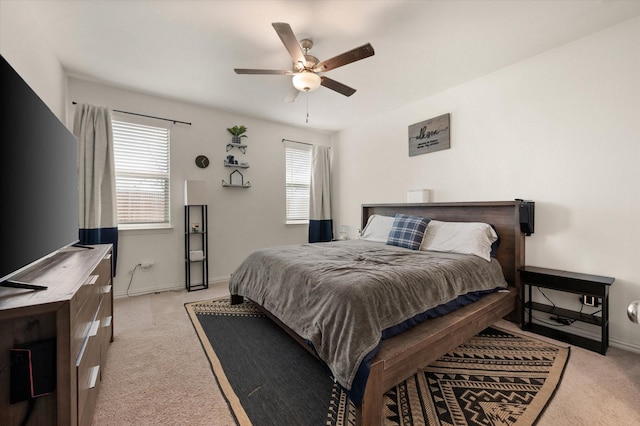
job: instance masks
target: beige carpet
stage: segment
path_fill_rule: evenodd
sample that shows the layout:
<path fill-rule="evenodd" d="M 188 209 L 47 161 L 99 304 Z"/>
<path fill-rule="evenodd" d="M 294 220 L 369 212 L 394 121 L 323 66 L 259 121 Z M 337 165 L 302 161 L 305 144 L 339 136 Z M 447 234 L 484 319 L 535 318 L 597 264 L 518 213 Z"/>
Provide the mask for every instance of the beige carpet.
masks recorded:
<path fill-rule="evenodd" d="M 234 425 L 235 423 L 214 379 L 209 363 L 184 308 L 184 303 L 215 298 L 227 294 L 227 287 L 223 285 L 193 292 L 167 292 L 115 300 L 114 330 L 115 340 L 109 350 L 109 359 L 104 371 L 102 384 L 95 411 L 93 425 Z M 578 347 L 571 347 L 571 356 L 561 383 L 550 405 L 541 416 L 537 426 L 624 425 L 640 425 L 640 355 L 610 347 L 606 357 Z M 521 331 L 516 325 L 500 320 L 496 326 L 559 344 L 563 343 Z"/>
<path fill-rule="evenodd" d="M 184 303 L 224 295 L 227 291 L 226 287 L 188 292 L 167 292 L 114 300 L 114 341 L 111 345 L 94 414 L 93 425 L 235 425 L 226 402 L 221 394 L 199 340 L 184 308 Z"/>

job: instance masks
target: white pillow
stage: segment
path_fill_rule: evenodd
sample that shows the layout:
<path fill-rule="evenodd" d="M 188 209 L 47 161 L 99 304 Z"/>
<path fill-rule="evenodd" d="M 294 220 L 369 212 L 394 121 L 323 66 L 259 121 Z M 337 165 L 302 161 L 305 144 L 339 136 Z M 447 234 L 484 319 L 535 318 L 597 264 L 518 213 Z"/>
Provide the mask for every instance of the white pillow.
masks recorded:
<path fill-rule="evenodd" d="M 424 236 L 420 250 L 430 251 L 449 252 L 475 255 L 484 259 L 490 261 L 491 248 L 492 244 L 498 237 L 495 231 L 489 224 L 473 222 L 443 222 L 435 220 L 431 220 L 428 225 Z"/>
<path fill-rule="evenodd" d="M 393 217 L 374 214 L 375 215 L 370 216 L 360 238 L 365 240 L 377 242 L 387 242 L 389 234 L 393 226 L 395 218 Z"/>

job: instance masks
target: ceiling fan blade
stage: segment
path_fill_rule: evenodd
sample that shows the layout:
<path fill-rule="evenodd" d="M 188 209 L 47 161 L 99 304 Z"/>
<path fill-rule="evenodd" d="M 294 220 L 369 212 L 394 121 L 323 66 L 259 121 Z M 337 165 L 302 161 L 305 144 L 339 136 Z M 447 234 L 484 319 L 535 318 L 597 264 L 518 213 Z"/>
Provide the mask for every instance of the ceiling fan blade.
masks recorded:
<path fill-rule="evenodd" d="M 273 75 L 292 75 L 291 71 L 287 70 L 280 70 L 258 69 L 239 69 L 237 68 L 233 70 L 238 74 L 253 74 L 262 75 L 266 74 Z"/>
<path fill-rule="evenodd" d="M 319 72 L 324 72 L 374 55 L 374 50 L 371 44 L 367 43 L 368 44 L 358 47 L 329 59 L 322 61 L 315 66 L 314 71 Z"/>
<path fill-rule="evenodd" d="M 348 97 L 355 93 L 357 90 L 324 76 L 321 76 L 321 85 L 337 92 L 343 95 Z"/>
<path fill-rule="evenodd" d="M 272 24 L 277 33 L 291 57 L 294 64 L 300 64 L 304 67 L 306 60 L 303 52 L 298 41 L 289 24 L 276 22 Z"/>
<path fill-rule="evenodd" d="M 294 87 L 292 87 L 287 95 L 285 96 L 284 101 L 286 103 L 292 103 L 296 100 L 298 95 L 301 92 Z"/>

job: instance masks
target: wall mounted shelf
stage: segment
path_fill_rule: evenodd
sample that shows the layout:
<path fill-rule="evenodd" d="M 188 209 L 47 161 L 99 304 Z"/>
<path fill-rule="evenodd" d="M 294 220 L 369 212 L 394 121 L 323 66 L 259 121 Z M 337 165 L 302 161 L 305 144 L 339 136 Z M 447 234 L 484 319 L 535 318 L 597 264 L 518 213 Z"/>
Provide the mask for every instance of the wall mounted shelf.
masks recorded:
<path fill-rule="evenodd" d="M 249 168 L 249 164 L 247 162 L 238 160 L 232 155 L 228 155 L 223 161 L 224 167 L 233 169 L 230 174 L 228 182 L 223 179 L 222 182 L 222 187 L 245 188 L 250 188 L 252 184 L 248 181 L 245 182 L 244 177 L 240 170 Z M 240 143 L 240 137 L 234 136 L 231 143 L 226 143 L 226 151 L 228 152 L 234 148 L 239 149 L 245 155 L 248 145 Z"/>
<path fill-rule="evenodd" d="M 243 154 L 246 153 L 247 145 L 243 144 L 228 143 L 226 146 L 226 151 L 228 152 L 234 148 L 238 148 Z"/>
<path fill-rule="evenodd" d="M 224 163 L 224 167 L 238 168 L 242 168 L 244 169 L 249 168 L 249 165 L 247 164 L 232 164 L 225 160 Z"/>
<path fill-rule="evenodd" d="M 247 188 L 251 187 L 251 183 L 249 182 L 247 182 L 241 185 L 239 184 L 233 184 L 227 183 L 223 178 L 222 182 L 222 186 L 225 187 L 232 187 L 243 188 Z"/>

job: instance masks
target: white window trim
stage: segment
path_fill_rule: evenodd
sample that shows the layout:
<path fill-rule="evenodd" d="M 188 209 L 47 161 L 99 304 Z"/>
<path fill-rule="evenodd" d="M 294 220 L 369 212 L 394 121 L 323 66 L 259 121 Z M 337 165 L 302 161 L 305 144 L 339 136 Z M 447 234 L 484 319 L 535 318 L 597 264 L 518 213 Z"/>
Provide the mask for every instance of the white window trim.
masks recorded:
<path fill-rule="evenodd" d="M 309 219 L 305 219 L 307 220 L 286 220 L 285 223 L 287 225 L 308 225 L 309 223 Z"/>
<path fill-rule="evenodd" d="M 309 144 L 287 140 L 283 140 L 285 149 L 285 224 L 290 225 L 305 225 L 309 223 L 309 201 L 308 197 L 310 193 L 310 182 L 312 163 L 312 150 L 313 146 Z M 308 180 L 299 175 L 293 178 L 298 181 L 296 186 L 304 188 L 306 185 L 307 199 L 306 208 L 298 208 L 300 214 L 304 209 L 306 218 L 300 218 L 301 214 L 296 218 L 290 218 L 290 207 L 289 188 L 295 186 L 290 182 L 291 174 L 295 172 L 289 169 L 289 157 L 291 150 L 296 151 L 301 154 L 296 160 L 304 160 L 303 157 L 308 155 L 309 159 L 308 168 Z"/>
<path fill-rule="evenodd" d="M 173 229 L 173 225 L 170 223 L 146 223 L 142 224 L 118 224 L 118 231 L 122 230 L 126 231 L 131 230 L 150 230 Z"/>
<path fill-rule="evenodd" d="M 146 179 L 144 178 L 152 178 L 166 179 L 167 183 L 167 190 L 165 196 L 165 203 L 166 209 L 164 213 L 166 221 L 156 222 L 118 223 L 118 229 L 127 231 L 136 230 L 160 230 L 172 228 L 171 217 L 171 184 L 170 161 L 170 142 L 171 138 L 170 131 L 170 127 L 133 119 L 118 116 L 114 114 L 111 121 L 124 123 L 133 126 L 143 126 L 161 129 L 166 132 L 167 141 L 166 164 L 166 172 L 160 171 L 141 171 L 140 173 L 118 172 L 116 161 L 116 179 L 130 177 Z"/>

